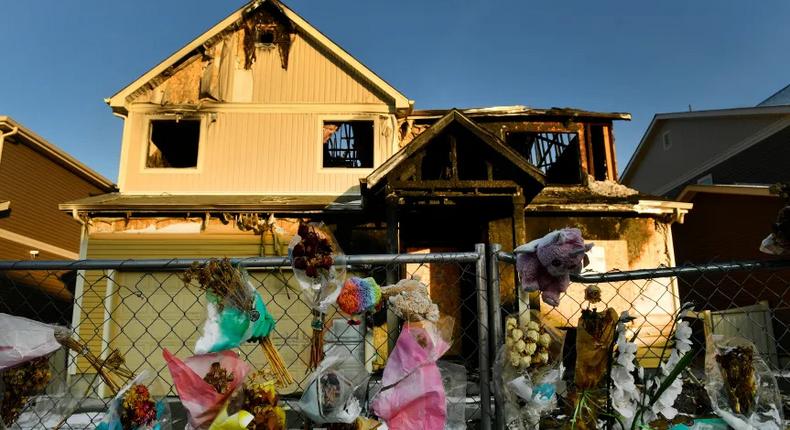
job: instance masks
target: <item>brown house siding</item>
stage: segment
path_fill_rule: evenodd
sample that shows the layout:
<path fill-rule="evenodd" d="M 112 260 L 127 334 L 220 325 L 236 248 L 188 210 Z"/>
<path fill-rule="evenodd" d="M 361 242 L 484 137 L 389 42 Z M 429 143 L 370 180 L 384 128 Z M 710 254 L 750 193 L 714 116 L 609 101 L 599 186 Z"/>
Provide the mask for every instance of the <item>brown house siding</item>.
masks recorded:
<path fill-rule="evenodd" d="M 693 198 L 694 208 L 686 217 L 684 224 L 675 226 L 672 233 L 678 264 L 691 263 L 697 264 L 735 261 L 768 260 L 775 258 L 759 251 L 760 242 L 771 232 L 771 227 L 782 204 L 778 197 L 747 196 L 699 193 Z M 787 305 L 790 301 L 790 270 L 771 271 L 734 271 L 721 274 L 709 273 L 703 276 L 692 274 L 681 276 L 679 290 L 681 302 L 690 301 L 706 303 L 707 309 L 715 311 L 753 305 L 763 301 L 767 302 L 773 312 L 775 333 L 781 333 L 790 319 L 790 310 Z M 790 338 L 785 336 L 777 340 L 778 350 L 790 351 Z M 780 360 L 787 360 L 786 355 L 780 354 Z"/>
<path fill-rule="evenodd" d="M 80 245 L 80 225 L 67 214 L 59 211 L 58 204 L 67 201 L 101 193 L 105 191 L 77 176 L 70 170 L 27 146 L 8 138 L 3 146 L 0 162 L 0 200 L 10 200 L 10 211 L 0 216 L 0 228 L 44 242 L 77 253 Z M 27 247 L 23 255 L 16 255 L 12 258 L 26 259 L 30 257 L 27 250 L 34 247 Z M 42 253 L 38 258 L 43 258 L 49 256 Z"/>

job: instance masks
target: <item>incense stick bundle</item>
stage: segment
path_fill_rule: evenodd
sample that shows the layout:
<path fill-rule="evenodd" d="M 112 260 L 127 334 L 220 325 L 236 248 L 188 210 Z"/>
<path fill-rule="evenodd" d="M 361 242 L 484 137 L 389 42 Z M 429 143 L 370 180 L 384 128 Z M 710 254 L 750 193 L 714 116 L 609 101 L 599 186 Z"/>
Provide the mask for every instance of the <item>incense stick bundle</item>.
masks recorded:
<path fill-rule="evenodd" d="M 282 387 L 289 386 L 295 382 L 288 370 L 281 356 L 268 336 L 261 339 L 259 343 L 267 359 L 271 365 L 273 372 L 278 384 Z"/>
<path fill-rule="evenodd" d="M 72 338 L 67 330 L 60 330 L 55 333 L 56 339 L 59 343 L 78 354 L 82 356 L 88 361 L 111 391 L 112 396 L 116 395 L 122 386 L 127 382 L 135 377 L 134 373 L 125 367 L 125 360 L 118 350 L 112 350 L 106 359 L 101 359 L 91 352 L 85 344 L 77 340 Z M 120 382 L 115 380 L 120 378 Z"/>
<path fill-rule="evenodd" d="M 315 311 L 313 313 L 314 318 L 311 324 L 312 330 L 311 343 L 310 360 L 308 365 L 307 372 L 315 370 L 324 357 L 324 328 L 323 315 Z"/>

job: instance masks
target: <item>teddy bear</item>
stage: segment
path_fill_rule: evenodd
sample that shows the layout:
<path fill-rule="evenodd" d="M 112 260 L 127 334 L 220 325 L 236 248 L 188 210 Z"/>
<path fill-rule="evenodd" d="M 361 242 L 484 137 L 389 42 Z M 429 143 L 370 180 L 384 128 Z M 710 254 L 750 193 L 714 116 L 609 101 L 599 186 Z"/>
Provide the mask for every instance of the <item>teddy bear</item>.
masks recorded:
<path fill-rule="evenodd" d="M 431 299 L 427 286 L 422 283 L 419 276 L 415 275 L 410 279 L 403 279 L 394 285 L 381 288 L 382 296 L 387 299 L 390 307 L 397 316 L 407 321 L 415 322 L 425 320 L 433 322 L 437 322 L 440 316 L 438 307 Z"/>
<path fill-rule="evenodd" d="M 570 273 L 579 274 L 582 268 L 590 262 L 584 254 L 592 248 L 592 243 L 585 244 L 579 229 L 575 228 L 565 228 L 552 232 L 541 238 L 520 246 L 513 251 L 516 256 L 516 267 L 522 288 L 528 292 L 540 290 L 542 299 L 547 304 L 554 307 L 558 306 L 560 301 L 560 294 L 566 291 L 570 283 Z"/>

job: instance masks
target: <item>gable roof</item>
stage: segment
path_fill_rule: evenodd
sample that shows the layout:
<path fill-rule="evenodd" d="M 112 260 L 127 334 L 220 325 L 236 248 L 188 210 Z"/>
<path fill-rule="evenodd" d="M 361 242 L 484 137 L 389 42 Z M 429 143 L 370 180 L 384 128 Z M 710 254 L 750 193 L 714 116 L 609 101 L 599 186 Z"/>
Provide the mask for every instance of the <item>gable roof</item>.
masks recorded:
<path fill-rule="evenodd" d="M 356 71 L 371 84 L 393 99 L 397 109 L 405 109 L 410 107 L 410 100 L 388 83 L 335 43 L 292 10 L 277 0 L 252 0 L 186 45 L 109 98 L 105 100 L 112 108 L 124 108 L 127 97 L 169 68 L 183 59 L 191 55 L 205 43 L 235 23 L 242 19 L 245 14 L 259 7 L 266 2 L 272 2 L 283 11 L 285 15 L 296 27 L 303 34 L 310 38 L 333 54 L 336 58 Z"/>
<path fill-rule="evenodd" d="M 790 85 L 788 85 L 783 88 L 772 95 L 757 105 L 758 106 L 779 106 L 790 105 Z"/>
<path fill-rule="evenodd" d="M 647 147 L 651 137 L 660 124 L 666 121 L 684 119 L 742 117 L 758 115 L 765 115 L 790 114 L 790 105 L 786 106 L 764 106 L 696 111 L 664 113 L 655 114 L 651 121 L 623 171 L 620 177 L 620 182 L 626 183 L 641 161 L 648 148 Z"/>
<path fill-rule="evenodd" d="M 360 182 L 366 184 L 368 188 L 372 188 L 384 178 L 402 162 L 429 144 L 432 139 L 451 124 L 458 124 L 472 133 L 493 150 L 501 155 L 540 184 L 545 186 L 545 176 L 541 171 L 527 161 L 512 149 L 506 145 L 497 137 L 476 124 L 457 109 L 452 109 L 429 128 L 418 136 L 411 142 L 397 152 L 365 178 L 361 178 Z"/>
<path fill-rule="evenodd" d="M 110 180 L 87 166 L 66 152 L 51 143 L 10 117 L 0 115 L 0 135 L 22 137 L 18 141 L 30 147 L 37 152 L 53 160 L 57 163 L 64 166 L 75 174 L 103 190 L 107 192 L 111 191 L 115 189 L 115 184 Z"/>

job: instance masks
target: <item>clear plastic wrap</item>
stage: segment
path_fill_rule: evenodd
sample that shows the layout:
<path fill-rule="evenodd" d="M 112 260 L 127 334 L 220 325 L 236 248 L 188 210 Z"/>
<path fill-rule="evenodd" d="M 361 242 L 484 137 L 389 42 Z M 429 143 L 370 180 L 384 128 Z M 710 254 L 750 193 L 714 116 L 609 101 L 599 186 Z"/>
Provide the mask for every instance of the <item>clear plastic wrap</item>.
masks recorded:
<path fill-rule="evenodd" d="M 358 388 L 366 384 L 370 377 L 364 365 L 353 356 L 349 354 L 347 349 L 340 347 L 333 347 L 328 352 L 311 376 L 300 400 L 295 406 L 297 410 L 303 414 L 315 424 L 338 423 L 353 423 L 362 411 L 362 405 L 357 392 Z"/>
<path fill-rule="evenodd" d="M 450 347 L 453 319 L 446 317 L 435 323 L 428 321 L 408 322 L 404 325 L 396 344 L 387 362 L 382 379 L 383 387 L 372 403 L 373 411 L 386 422 L 389 429 L 402 430 L 412 430 L 418 428 L 428 430 L 440 430 L 444 428 L 447 420 L 446 395 L 439 369 L 436 362 Z"/>
<path fill-rule="evenodd" d="M 467 371 L 465 366 L 441 360 L 437 362 L 440 371 L 445 392 L 447 416 L 445 427 L 446 430 L 459 430 L 466 429 L 466 406 L 467 384 Z"/>
<path fill-rule="evenodd" d="M 494 366 L 494 382 L 501 393 L 505 402 L 504 414 L 507 428 L 518 429 L 537 429 L 541 415 L 553 409 L 556 405 L 558 393 L 564 392 L 562 356 L 564 333 L 546 324 L 537 311 L 529 311 L 517 317 L 513 316 L 506 318 L 506 343 L 500 347 Z M 536 336 L 529 332 L 537 332 L 537 341 L 533 341 Z M 524 342 L 523 349 L 519 341 Z"/>
<path fill-rule="evenodd" d="M 782 398 L 772 371 L 760 356 L 752 342 L 743 338 L 708 334 L 706 341 L 706 355 L 705 359 L 706 375 L 706 388 L 715 412 L 733 428 L 737 430 L 746 429 L 783 429 Z"/>
<path fill-rule="evenodd" d="M 59 349 L 62 345 L 55 339 L 55 331 L 58 327 L 25 318 L 0 313 L 0 352 L 0 371 L 39 357 L 46 356 Z"/>
<path fill-rule="evenodd" d="M 346 267 L 345 257 L 330 230 L 322 223 L 300 223 L 296 234 L 289 243 L 288 254 L 291 260 L 295 278 L 299 283 L 303 301 L 309 305 L 312 311 L 311 330 L 312 328 L 310 355 L 308 365 L 308 370 L 315 370 L 324 357 L 323 337 L 324 331 L 324 317 L 330 306 L 334 305 L 342 290 L 345 277 Z"/>
<path fill-rule="evenodd" d="M 289 244 L 288 252 L 292 263 L 294 274 L 299 283 L 306 301 L 313 310 L 323 314 L 334 304 L 341 291 L 345 277 L 346 267 L 345 256 L 328 227 L 322 223 L 299 224 L 298 234 L 294 236 Z"/>
<path fill-rule="evenodd" d="M 187 410 L 190 426 L 195 429 L 208 429 L 232 394 L 241 387 L 251 368 L 234 352 L 230 351 L 194 356 L 181 360 L 171 354 L 168 350 L 164 349 L 163 354 L 169 369 L 177 392 L 182 403 Z M 227 374 L 227 379 L 219 392 L 216 387 L 205 380 L 206 375 L 211 371 L 214 364 L 218 364 Z"/>
<path fill-rule="evenodd" d="M 13 425 L 8 426 L 8 429 L 15 430 L 39 428 L 46 428 L 51 429 L 56 428 L 67 420 L 77 408 L 80 399 L 69 393 L 67 385 L 60 383 L 48 386 L 47 393 L 35 397 L 32 401 L 30 406 L 25 409 Z"/>
<path fill-rule="evenodd" d="M 148 385 L 155 375 L 145 370 L 129 384 L 123 387 L 115 397 L 110 401 L 108 409 L 100 423 L 96 426 L 96 430 L 170 430 L 172 422 L 170 409 L 164 398 L 155 401 L 149 396 Z"/>
<path fill-rule="evenodd" d="M 51 385 L 52 374 L 50 356 L 62 346 L 55 337 L 55 333 L 63 328 L 8 314 L 0 314 L 0 391 L 0 428 L 4 425 L 10 428 L 29 428 L 40 426 L 44 423 L 50 427 L 54 427 L 74 410 L 78 399 L 72 396 L 61 383 L 56 386 Z"/>

